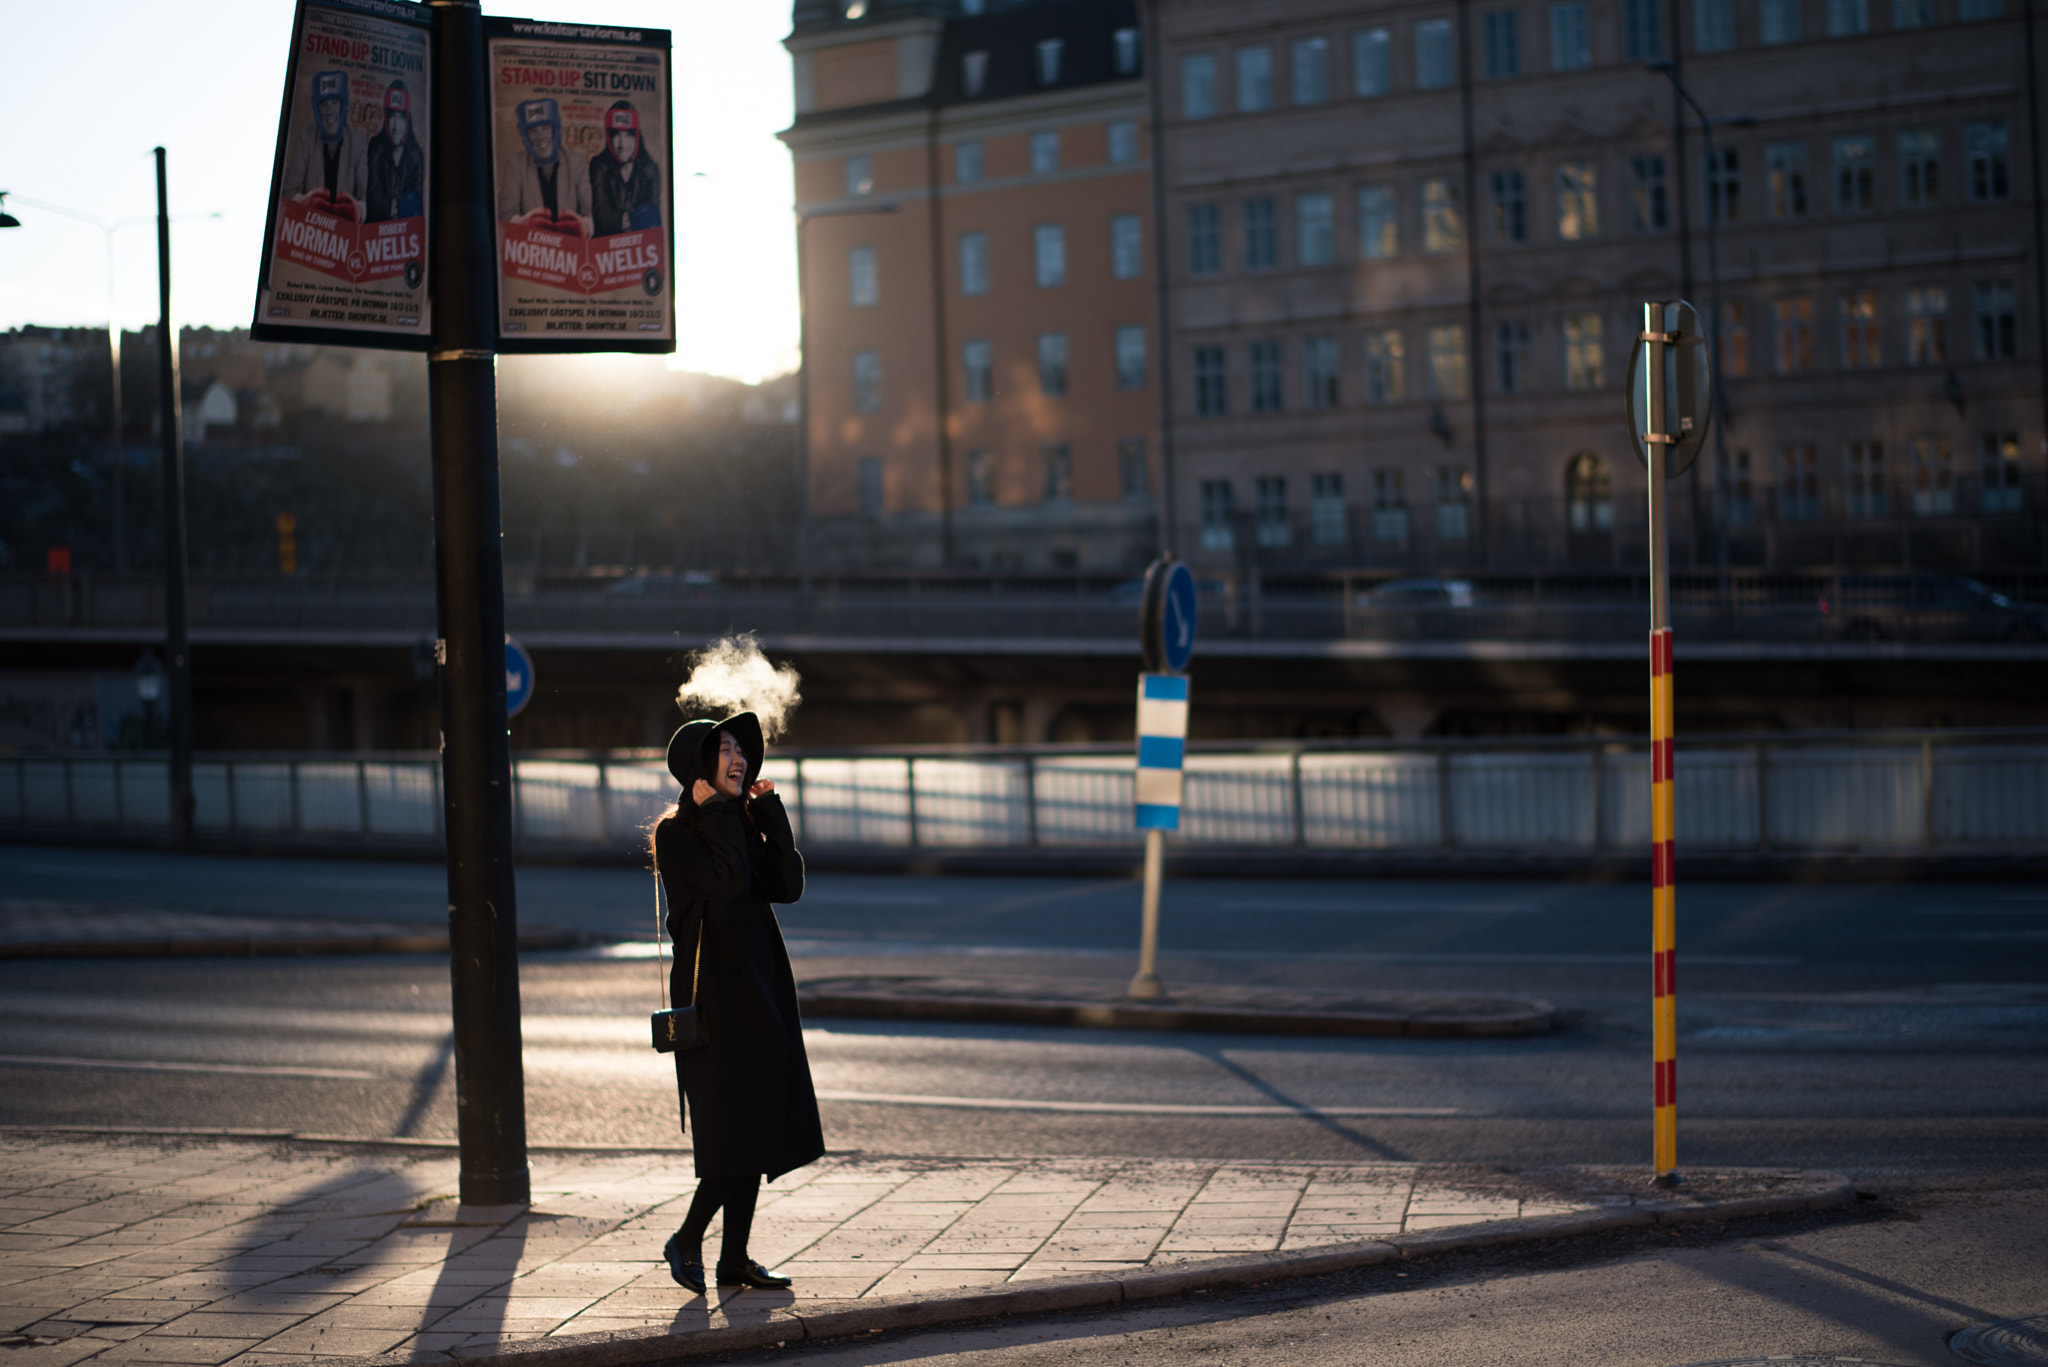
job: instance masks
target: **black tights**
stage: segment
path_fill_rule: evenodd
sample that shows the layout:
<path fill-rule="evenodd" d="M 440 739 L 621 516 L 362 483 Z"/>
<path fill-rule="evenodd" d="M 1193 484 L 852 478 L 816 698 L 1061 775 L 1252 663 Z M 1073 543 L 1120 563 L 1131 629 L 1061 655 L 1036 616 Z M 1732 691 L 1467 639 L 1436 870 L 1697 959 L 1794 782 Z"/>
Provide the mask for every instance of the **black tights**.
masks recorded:
<path fill-rule="evenodd" d="M 702 1263 L 702 1241 L 713 1215 L 722 1207 L 725 1213 L 719 1262 L 721 1266 L 742 1266 L 749 1260 L 747 1250 L 761 1180 L 758 1174 L 701 1179 L 676 1239 L 687 1260 Z"/>

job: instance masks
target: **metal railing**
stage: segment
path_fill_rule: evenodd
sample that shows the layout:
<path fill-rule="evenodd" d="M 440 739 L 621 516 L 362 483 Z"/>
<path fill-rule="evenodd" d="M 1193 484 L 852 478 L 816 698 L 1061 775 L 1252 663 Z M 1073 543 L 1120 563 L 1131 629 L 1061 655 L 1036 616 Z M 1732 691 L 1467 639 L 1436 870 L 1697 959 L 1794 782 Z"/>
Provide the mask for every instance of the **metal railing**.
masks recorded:
<path fill-rule="evenodd" d="M 1189 755 L 1180 843 L 1196 846 L 1410 853 L 1488 851 L 1596 854 L 1648 849 L 1649 753 L 1640 739 L 1517 742 L 1328 743 L 1199 748 Z M 1677 770 L 1678 843 L 1689 852 L 2048 852 L 2048 728 L 2013 731 L 1711 736 L 1681 748 Z M 766 764 L 806 845 L 946 850 L 1133 847 L 1133 758 L 1126 747 L 967 748 L 787 755 Z M 427 754 L 283 756 L 214 754 L 194 763 L 198 832 L 212 838 L 431 846 L 441 838 L 439 762 Z M 631 852 L 677 791 L 657 752 L 532 753 L 515 759 L 515 837 L 533 852 Z M 166 762 L 158 756 L 0 755 L 0 827 L 152 833 L 169 829 Z"/>

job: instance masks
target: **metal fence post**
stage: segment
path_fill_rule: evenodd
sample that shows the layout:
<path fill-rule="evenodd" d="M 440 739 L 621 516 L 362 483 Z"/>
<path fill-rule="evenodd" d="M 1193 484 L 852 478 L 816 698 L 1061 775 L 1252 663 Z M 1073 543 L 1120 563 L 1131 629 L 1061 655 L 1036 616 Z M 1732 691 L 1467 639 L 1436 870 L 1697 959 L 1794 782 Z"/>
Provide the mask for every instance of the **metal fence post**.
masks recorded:
<path fill-rule="evenodd" d="M 1594 836 L 1593 843 L 1596 852 L 1603 852 L 1607 847 L 1607 836 L 1604 817 L 1604 747 L 1597 743 L 1592 746 L 1590 753 L 1590 770 Z"/>
<path fill-rule="evenodd" d="M 1932 741 L 1931 737 L 1923 736 L 1921 744 L 1920 784 L 1923 809 L 1923 848 L 1931 851 L 1935 843 L 1935 827 Z"/>
<path fill-rule="evenodd" d="M 1292 810 L 1292 836 L 1294 846 L 1298 849 L 1305 847 L 1305 816 L 1302 771 L 1302 751 L 1297 747 L 1290 753 L 1290 786 Z"/>
<path fill-rule="evenodd" d="M 1436 753 L 1437 815 L 1439 826 L 1438 844 L 1440 849 L 1448 850 L 1453 845 L 1453 812 L 1452 808 L 1450 755 L 1448 750 L 1440 749 Z"/>
<path fill-rule="evenodd" d="M 117 756 L 111 762 L 112 783 L 114 802 L 114 824 L 117 829 L 125 827 L 125 804 L 120 760 Z"/>
<path fill-rule="evenodd" d="M 287 765 L 290 828 L 294 837 L 302 834 L 299 764 L 296 760 L 288 760 Z"/>
<path fill-rule="evenodd" d="M 806 798 L 807 788 L 803 768 L 804 762 L 801 756 L 794 758 L 796 791 L 795 796 L 797 834 L 800 839 L 807 839 L 806 816 Z"/>
<path fill-rule="evenodd" d="M 599 821 L 599 840 L 601 844 L 609 844 L 612 838 L 608 763 L 601 757 L 597 762 L 597 774 L 596 791 Z"/>
<path fill-rule="evenodd" d="M 1024 800 L 1026 823 L 1026 844 L 1035 849 L 1039 844 L 1039 829 L 1036 782 L 1037 774 L 1036 755 L 1027 752 L 1024 758 Z"/>
<path fill-rule="evenodd" d="M 367 761 L 357 760 L 359 830 L 366 841 L 370 837 L 372 830 L 369 793 L 367 783 Z"/>
<path fill-rule="evenodd" d="M 235 762 L 231 759 L 223 761 L 222 765 L 226 796 L 227 822 L 228 832 L 231 836 L 239 832 L 238 799 Z"/>
<path fill-rule="evenodd" d="M 1763 742 L 1758 742 L 1754 748 L 1755 789 L 1758 826 L 1757 849 L 1761 852 L 1768 851 L 1770 844 L 1768 822 L 1769 812 L 1767 802 L 1767 748 Z"/>
<path fill-rule="evenodd" d="M 909 844 L 914 848 L 919 845 L 919 827 L 914 756 L 906 756 L 906 789 Z"/>

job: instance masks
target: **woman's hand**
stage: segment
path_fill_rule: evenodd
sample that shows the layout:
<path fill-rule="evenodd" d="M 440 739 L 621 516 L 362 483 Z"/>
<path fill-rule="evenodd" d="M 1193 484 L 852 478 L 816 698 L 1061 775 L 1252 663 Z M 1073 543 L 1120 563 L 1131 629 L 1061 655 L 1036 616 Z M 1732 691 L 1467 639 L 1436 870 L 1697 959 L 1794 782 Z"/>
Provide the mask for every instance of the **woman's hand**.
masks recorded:
<path fill-rule="evenodd" d="M 774 792 L 774 786 L 772 782 L 764 779 L 753 784 L 748 791 L 749 797 L 758 799 Z"/>
<path fill-rule="evenodd" d="M 693 802 L 700 807 L 717 795 L 716 789 L 708 782 L 700 778 L 694 782 L 691 794 Z"/>

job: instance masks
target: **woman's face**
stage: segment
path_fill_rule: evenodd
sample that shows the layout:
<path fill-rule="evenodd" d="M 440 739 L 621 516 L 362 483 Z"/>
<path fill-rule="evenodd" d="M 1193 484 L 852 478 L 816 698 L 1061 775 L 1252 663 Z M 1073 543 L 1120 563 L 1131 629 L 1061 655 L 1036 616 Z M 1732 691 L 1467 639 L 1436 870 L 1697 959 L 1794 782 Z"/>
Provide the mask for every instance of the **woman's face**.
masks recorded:
<path fill-rule="evenodd" d="M 714 787 L 727 798 L 738 799 L 744 791 L 748 764 L 747 758 L 741 746 L 730 732 L 722 732 L 720 736 L 718 759 L 712 780 Z"/>

